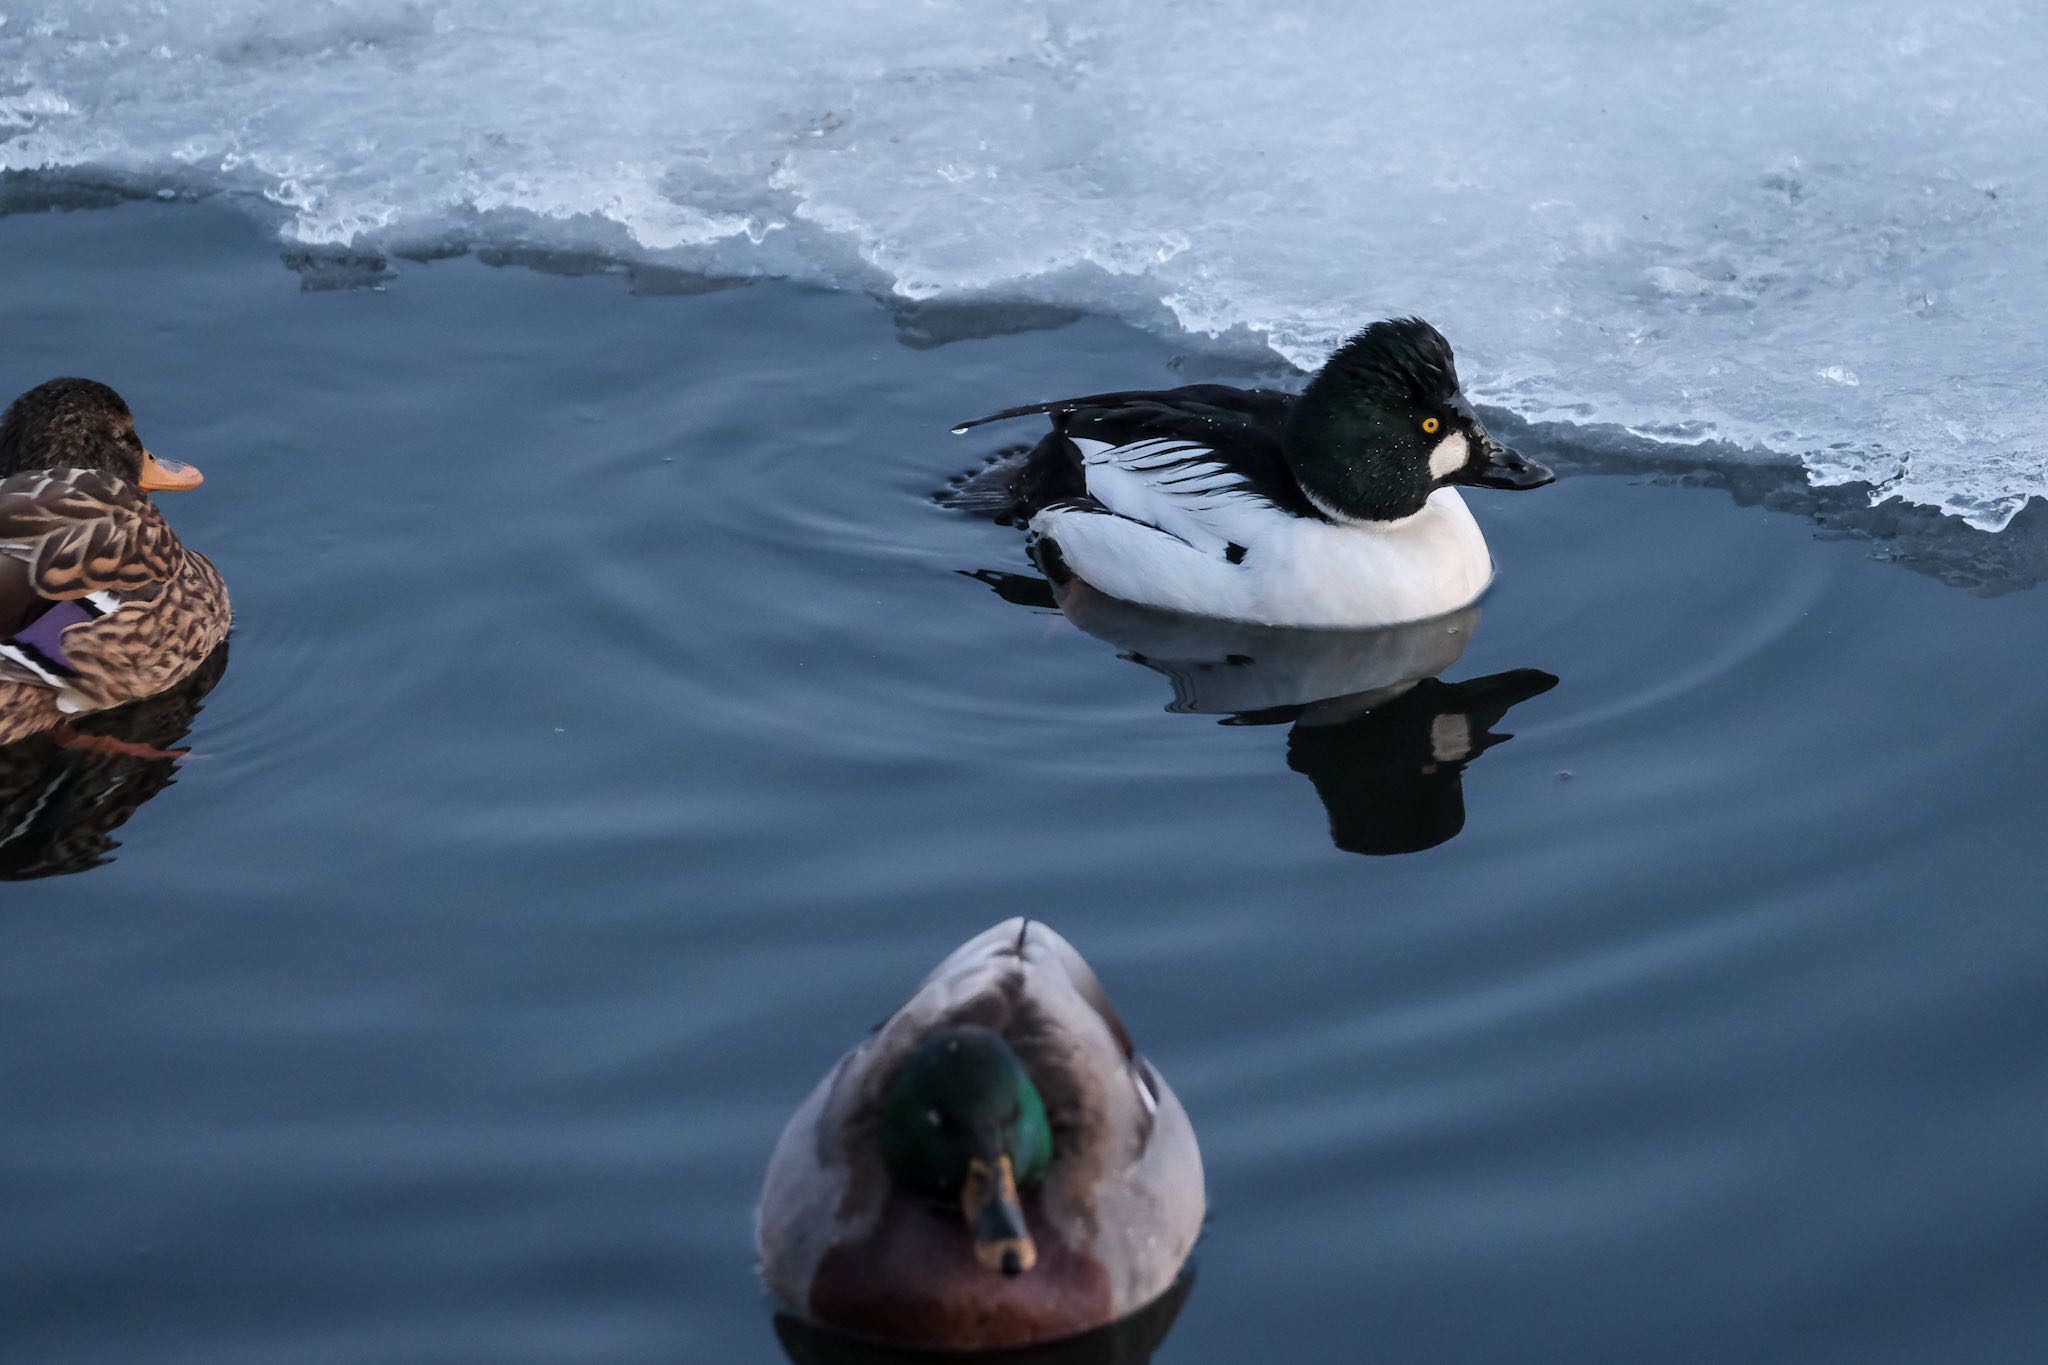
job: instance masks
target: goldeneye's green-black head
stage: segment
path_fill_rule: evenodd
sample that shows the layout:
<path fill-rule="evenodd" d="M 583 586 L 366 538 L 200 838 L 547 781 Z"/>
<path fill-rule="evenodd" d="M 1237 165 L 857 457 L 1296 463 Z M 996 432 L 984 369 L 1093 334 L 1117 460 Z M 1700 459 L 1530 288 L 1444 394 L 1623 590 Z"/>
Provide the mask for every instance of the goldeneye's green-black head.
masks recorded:
<path fill-rule="evenodd" d="M 59 378 L 40 385 L 20 395 L 0 417 L 0 478 L 41 469 L 85 469 L 113 475 L 152 491 L 197 487 L 202 477 L 196 468 L 152 455 L 139 440 L 131 411 L 115 390 L 105 384 L 78 378 Z"/>
<path fill-rule="evenodd" d="M 1456 484 L 1509 489 L 1532 489 L 1553 481 L 1549 470 L 1500 445 L 1486 431 L 1460 388 L 1450 346 L 1436 329 L 1416 317 L 1375 322 L 1349 339 L 1336 351 L 1294 404 L 1283 436 L 1284 452 L 1297 482 L 1322 511 L 1344 521 L 1390 521 L 1417 513 L 1436 488 Z"/>
<path fill-rule="evenodd" d="M 981 1265 L 1010 1276 L 1033 1268 L 1037 1255 L 1017 1192 L 1042 1181 L 1052 1158 L 1052 1135 L 1043 1099 L 1020 1060 L 998 1033 L 976 1024 L 935 1031 L 906 1060 L 881 1105 L 877 1136 L 884 1164 L 899 1189 L 941 1203 L 957 1203 Z"/>

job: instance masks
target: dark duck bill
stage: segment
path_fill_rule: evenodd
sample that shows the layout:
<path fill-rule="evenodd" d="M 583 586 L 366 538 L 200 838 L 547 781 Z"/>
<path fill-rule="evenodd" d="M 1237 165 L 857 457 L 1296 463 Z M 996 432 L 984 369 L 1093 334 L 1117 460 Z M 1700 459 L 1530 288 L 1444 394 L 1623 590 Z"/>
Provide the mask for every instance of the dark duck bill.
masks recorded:
<path fill-rule="evenodd" d="M 1472 432 L 1473 457 L 1462 469 L 1446 478 L 1445 482 L 1475 487 L 1516 491 L 1535 489 L 1552 483 L 1556 476 L 1551 469 L 1499 443 L 1475 423 Z"/>

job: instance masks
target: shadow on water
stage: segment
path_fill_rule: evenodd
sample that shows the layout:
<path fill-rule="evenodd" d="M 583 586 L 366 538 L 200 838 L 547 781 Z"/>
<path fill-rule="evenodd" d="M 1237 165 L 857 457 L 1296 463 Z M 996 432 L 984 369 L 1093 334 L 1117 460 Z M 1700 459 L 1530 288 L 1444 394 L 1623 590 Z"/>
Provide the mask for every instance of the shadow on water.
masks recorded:
<path fill-rule="evenodd" d="M 1431 620 L 1365 631 L 1287 629 L 1183 616 L 1116 600 L 1075 581 L 1061 588 L 1037 575 L 982 570 L 961 572 L 1016 605 L 1060 611 L 1078 628 L 1117 647 L 1121 657 L 1165 675 L 1173 688 L 1169 712 L 1219 715 L 1226 726 L 1289 725 L 1287 767 L 1310 778 L 1328 814 L 1332 841 L 1342 851 L 1378 856 L 1424 851 L 1453 839 L 1465 825 L 1463 772 L 1481 753 L 1513 736 L 1494 732 L 1512 708 L 1557 686 L 1557 676 L 1535 669 L 1517 669 L 1449 684 L 1439 677 L 1463 655 L 1481 616 L 1477 606 Z"/>
<path fill-rule="evenodd" d="M 184 753 L 173 748 L 184 738 L 228 664 L 229 644 L 225 641 L 180 685 L 156 696 L 74 722 L 64 742 L 42 734 L 0 749 L 0 880 L 26 880 L 83 872 L 107 863 L 120 844 L 112 835 L 142 806 L 172 784 Z"/>
<path fill-rule="evenodd" d="M 775 1316 L 776 1339 L 793 1365 L 933 1365 L 936 1361 L 984 1362 L 988 1365 L 1146 1365 L 1164 1343 L 1192 1288 L 1195 1276 L 1186 1272 L 1162 1296 L 1142 1310 L 1104 1328 L 1040 1347 L 962 1354 L 909 1351 L 846 1337 L 784 1314 Z"/>

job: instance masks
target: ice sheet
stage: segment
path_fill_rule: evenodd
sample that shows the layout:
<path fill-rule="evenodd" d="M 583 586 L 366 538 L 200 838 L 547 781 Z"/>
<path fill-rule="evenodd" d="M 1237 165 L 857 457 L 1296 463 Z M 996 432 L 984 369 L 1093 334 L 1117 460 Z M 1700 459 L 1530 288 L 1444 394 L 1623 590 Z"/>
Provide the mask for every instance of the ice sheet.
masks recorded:
<path fill-rule="evenodd" d="M 1861 482 L 1994 530 L 2048 484 L 2048 141 L 2048 8 L 2032 4 L 1534 3 L 1482 0 L 1426 6 L 1192 0 L 1091 3 L 769 3 L 694 7 L 650 0 L 333 0 L 29 0 L 0 7 L 0 167 L 112 181 L 135 190 L 242 193 L 298 248 L 392 251 L 542 244 L 734 274 L 776 273 L 919 300 L 998 299 L 1098 310 L 1225 349 L 1265 348 L 1310 367 L 1349 329 L 1388 312 L 1420 312 L 1452 337 L 1474 396 L 1538 420 L 1617 425 L 1654 440 L 1706 440 L 1799 457 L 1816 483 Z"/>

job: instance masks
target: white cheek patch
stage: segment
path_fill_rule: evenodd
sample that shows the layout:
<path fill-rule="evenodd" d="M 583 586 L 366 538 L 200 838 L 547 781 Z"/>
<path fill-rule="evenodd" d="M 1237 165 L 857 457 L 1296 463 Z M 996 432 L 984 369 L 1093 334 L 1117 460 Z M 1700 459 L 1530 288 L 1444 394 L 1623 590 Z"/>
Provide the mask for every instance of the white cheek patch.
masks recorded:
<path fill-rule="evenodd" d="M 1453 432 L 1442 439 L 1431 452 L 1429 459 L 1430 472 L 1434 479 L 1441 480 L 1463 468 L 1470 458 L 1468 438 L 1463 432 Z"/>

